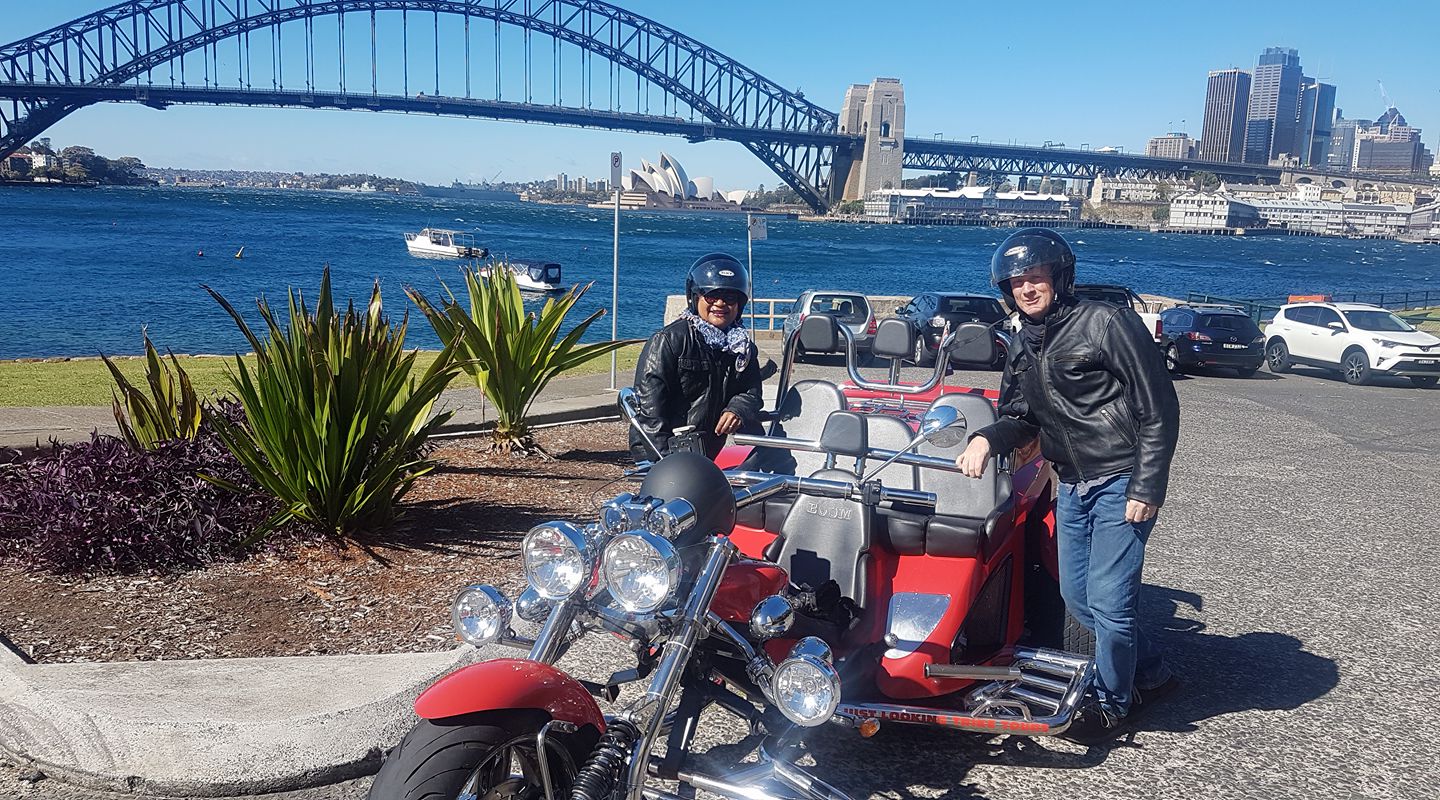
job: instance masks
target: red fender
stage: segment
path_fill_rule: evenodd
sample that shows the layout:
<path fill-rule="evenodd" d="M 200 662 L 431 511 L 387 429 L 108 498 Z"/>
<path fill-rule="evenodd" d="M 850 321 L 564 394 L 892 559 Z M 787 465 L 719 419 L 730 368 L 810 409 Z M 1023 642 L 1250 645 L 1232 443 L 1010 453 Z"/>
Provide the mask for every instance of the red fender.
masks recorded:
<path fill-rule="evenodd" d="M 444 677 L 424 691 L 415 701 L 414 709 L 422 719 L 434 720 L 482 711 L 513 709 L 536 709 L 545 711 L 553 718 L 580 726 L 591 725 L 603 733 L 605 721 L 596 701 L 582 685 L 564 672 L 550 665 L 526 659 L 496 659 L 467 666 Z"/>

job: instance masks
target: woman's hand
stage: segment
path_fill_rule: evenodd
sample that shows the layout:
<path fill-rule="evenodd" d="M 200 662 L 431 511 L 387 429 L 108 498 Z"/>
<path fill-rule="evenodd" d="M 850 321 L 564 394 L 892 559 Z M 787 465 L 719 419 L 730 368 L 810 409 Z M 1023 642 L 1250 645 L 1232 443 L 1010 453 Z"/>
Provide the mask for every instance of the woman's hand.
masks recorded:
<path fill-rule="evenodd" d="M 991 444 L 984 436 L 975 436 L 970 441 L 964 452 L 956 460 L 956 464 L 963 474 L 971 478 L 980 478 L 983 474 L 990 455 Z"/>
<path fill-rule="evenodd" d="M 720 416 L 714 431 L 718 435 L 725 436 L 735 432 L 742 426 L 742 420 L 736 413 L 729 411 L 725 411 Z"/>

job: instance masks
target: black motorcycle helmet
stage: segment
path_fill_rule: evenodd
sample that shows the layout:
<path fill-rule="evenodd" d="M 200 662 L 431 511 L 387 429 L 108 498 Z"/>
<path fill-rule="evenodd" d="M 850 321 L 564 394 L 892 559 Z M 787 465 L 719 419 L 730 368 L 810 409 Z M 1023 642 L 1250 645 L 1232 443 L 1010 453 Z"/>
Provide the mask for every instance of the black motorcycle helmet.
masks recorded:
<path fill-rule="evenodd" d="M 708 292 L 720 289 L 727 289 L 737 291 L 742 297 L 739 310 L 742 314 L 749 299 L 749 277 L 748 270 L 738 259 L 723 253 L 711 253 L 697 259 L 691 266 L 686 279 L 686 291 L 687 307 L 693 312 L 698 297 Z"/>
<path fill-rule="evenodd" d="M 1007 305 L 1012 311 L 1017 310 L 1008 280 L 1024 273 L 1032 268 L 1049 264 L 1057 298 L 1069 298 L 1073 296 L 1075 280 L 1075 255 L 1069 244 L 1057 232 L 1042 228 L 1025 228 L 1005 238 L 994 253 L 991 264 L 991 282 L 1004 296 Z"/>

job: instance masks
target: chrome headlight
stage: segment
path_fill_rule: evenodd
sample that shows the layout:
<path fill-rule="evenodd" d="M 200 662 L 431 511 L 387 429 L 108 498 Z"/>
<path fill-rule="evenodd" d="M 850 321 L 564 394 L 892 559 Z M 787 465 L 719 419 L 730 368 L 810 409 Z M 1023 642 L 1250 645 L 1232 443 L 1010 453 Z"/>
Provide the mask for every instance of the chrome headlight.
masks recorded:
<path fill-rule="evenodd" d="M 841 690 L 840 678 L 834 667 L 814 655 L 802 654 L 788 658 L 776 667 L 771 684 L 772 696 L 776 705 L 784 716 L 798 726 L 813 727 L 826 723 L 833 716 L 840 700 Z"/>
<path fill-rule="evenodd" d="M 1372 337 L 1372 341 L 1384 348 L 1394 348 L 1402 346 L 1403 343 L 1376 337 Z"/>
<path fill-rule="evenodd" d="M 679 556 L 668 540 L 647 531 L 632 531 L 613 538 L 606 546 L 602 561 L 602 569 L 605 583 L 611 595 L 622 608 L 631 613 L 649 613 L 661 607 L 675 590 L 679 582 L 681 563 Z"/>
<path fill-rule="evenodd" d="M 593 553 L 582 531 L 569 523 L 553 522 L 534 527 L 524 536 L 522 551 L 525 575 L 530 584 L 543 599 L 554 601 L 567 599 L 588 585 L 594 572 Z"/>
<path fill-rule="evenodd" d="M 683 532 L 694 526 L 697 515 L 694 505 L 683 499 L 675 499 L 651 509 L 644 517 L 643 526 L 645 530 L 672 541 Z"/>
<path fill-rule="evenodd" d="M 489 585 L 470 585 L 461 591 L 452 605 L 451 613 L 452 625 L 458 636 L 467 643 L 476 646 L 488 644 L 497 640 L 509 629 L 511 618 L 511 605 L 501 592 Z"/>

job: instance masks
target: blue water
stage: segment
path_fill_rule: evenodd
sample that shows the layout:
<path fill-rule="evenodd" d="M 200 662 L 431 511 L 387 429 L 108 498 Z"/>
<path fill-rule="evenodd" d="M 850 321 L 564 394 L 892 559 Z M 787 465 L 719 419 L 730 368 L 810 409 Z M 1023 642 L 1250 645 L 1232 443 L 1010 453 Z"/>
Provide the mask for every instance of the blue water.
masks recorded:
<path fill-rule="evenodd" d="M 248 348 L 228 317 L 200 286 L 210 285 L 255 320 L 253 300 L 262 295 L 282 306 L 289 286 L 313 296 L 324 264 L 329 263 L 338 294 L 363 301 L 378 278 L 387 307 L 396 317 L 411 308 L 403 289 L 413 285 L 435 299 L 443 279 L 460 290 L 458 263 L 412 258 L 400 234 L 429 225 L 474 231 L 478 243 L 497 253 L 559 261 L 568 281 L 595 282 L 580 308 L 585 314 L 610 304 L 612 216 L 610 210 L 374 195 L 275 191 L 172 189 L 37 189 L 0 187 L 0 358 L 139 352 L 144 327 L 158 346 L 180 352 L 229 352 Z M 1161 235 L 1129 231 L 1077 230 L 1066 233 L 1077 248 L 1081 281 L 1124 283 L 1140 291 L 1182 297 L 1191 290 L 1233 297 L 1274 297 L 1294 293 L 1440 289 L 1440 248 L 1387 242 L 1290 237 L 1239 238 Z M 988 291 L 988 257 L 1007 230 L 849 225 L 771 219 L 768 240 L 755 243 L 756 296 L 792 298 L 806 288 L 847 288 L 869 293 L 903 295 L 925 290 Z M 745 219 L 737 216 L 625 213 L 621 218 L 620 335 L 645 336 L 662 321 L 665 295 L 682 291 L 684 270 L 695 257 L 718 249 L 745 258 Z M 428 325 L 415 313 L 409 341 L 418 347 L 438 345 Z M 595 323 L 592 338 L 609 335 L 610 319 Z M 232 256 L 244 245 L 244 261 Z"/>

